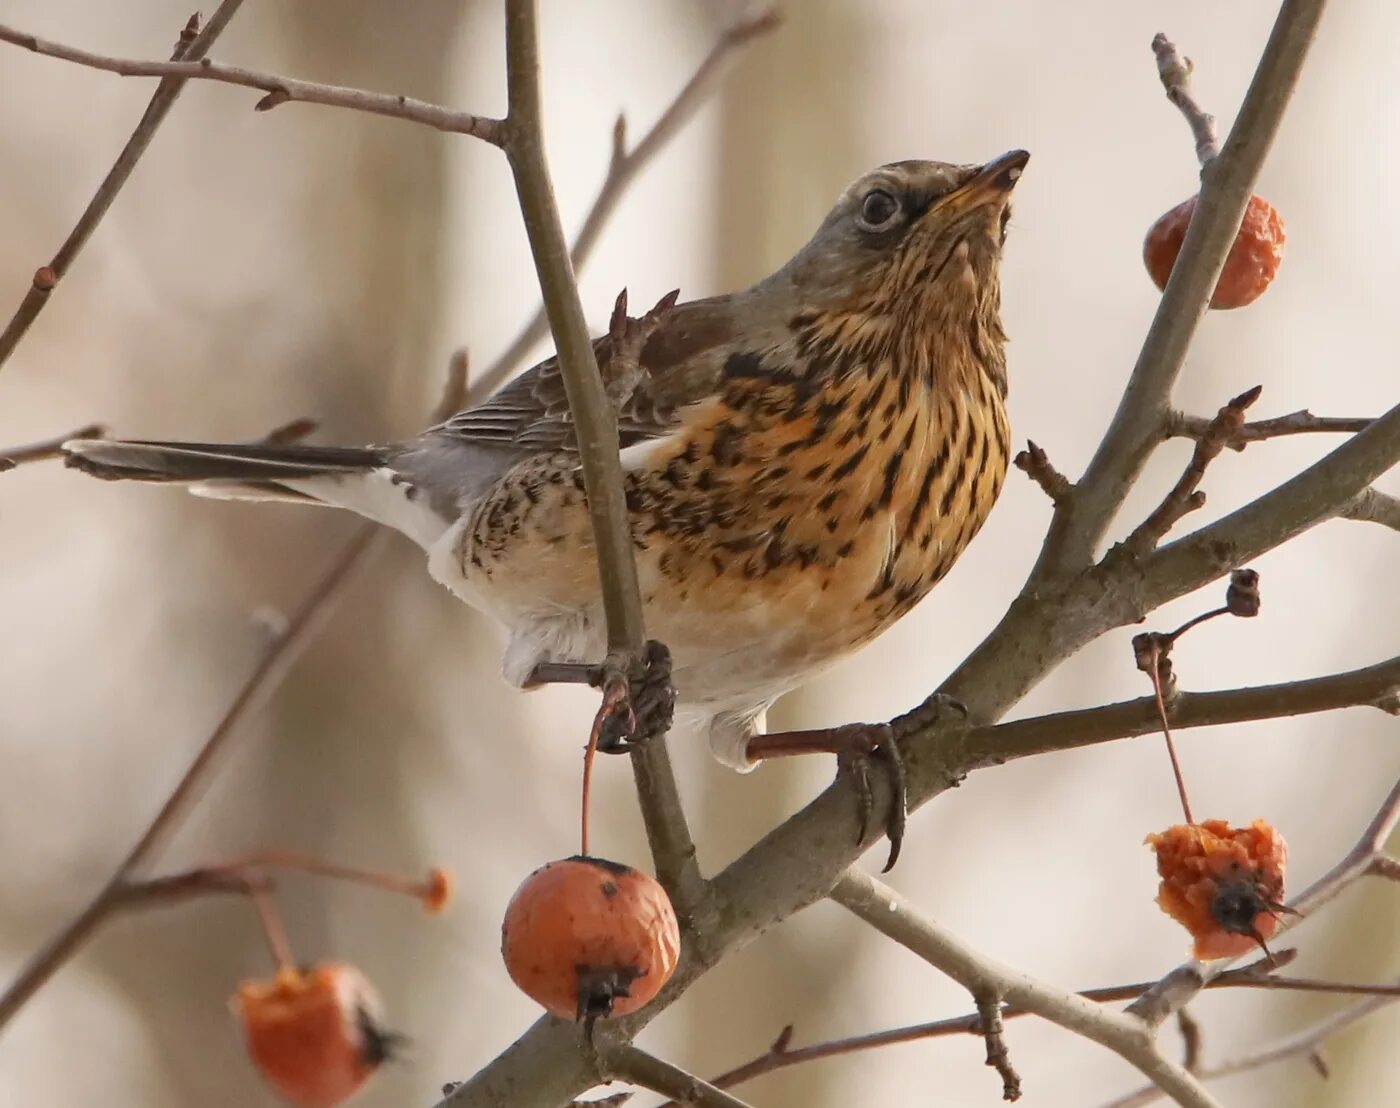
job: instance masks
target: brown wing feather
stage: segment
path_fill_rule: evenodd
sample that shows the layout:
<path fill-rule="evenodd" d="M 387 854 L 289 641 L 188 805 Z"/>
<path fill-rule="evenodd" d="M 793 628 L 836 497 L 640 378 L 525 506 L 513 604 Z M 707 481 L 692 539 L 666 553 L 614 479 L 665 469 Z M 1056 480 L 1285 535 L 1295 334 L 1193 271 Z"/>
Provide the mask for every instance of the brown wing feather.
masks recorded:
<path fill-rule="evenodd" d="M 666 317 L 643 349 L 640 362 L 646 373 L 617 412 L 622 447 L 664 435 L 675 425 L 678 409 L 713 394 L 719 381 L 724 354 L 734 332 L 727 298 L 712 298 L 677 305 Z M 469 442 L 513 447 L 532 452 L 577 449 L 562 375 L 557 357 L 551 357 L 521 374 L 483 403 L 450 418 L 431 432 Z M 612 341 L 606 336 L 593 342 L 602 375 L 607 376 Z"/>

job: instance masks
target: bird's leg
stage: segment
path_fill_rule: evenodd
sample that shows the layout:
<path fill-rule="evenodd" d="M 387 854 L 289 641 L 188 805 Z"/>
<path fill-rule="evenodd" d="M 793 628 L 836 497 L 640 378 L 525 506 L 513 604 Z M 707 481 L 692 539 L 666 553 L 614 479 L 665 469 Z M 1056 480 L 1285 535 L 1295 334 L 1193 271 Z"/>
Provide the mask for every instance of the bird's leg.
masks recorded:
<path fill-rule="evenodd" d="M 665 644 L 652 640 L 647 643 L 643 656 L 628 667 L 623 656 L 610 654 L 600 663 L 541 662 L 536 664 L 525 683 L 526 689 L 552 683 L 580 683 L 604 690 L 604 702 L 600 712 L 599 750 L 608 753 L 623 753 L 669 730 L 674 716 L 675 690 L 671 680 L 671 655 Z"/>
<path fill-rule="evenodd" d="M 748 758 L 753 761 L 806 754 L 829 753 L 837 755 L 839 772 L 850 773 L 857 794 L 859 825 L 857 842 L 866 842 L 874 804 L 870 776 L 872 764 L 878 759 L 882 764 L 890 785 L 890 804 L 885 829 L 890 841 L 890 851 L 885 871 L 893 867 L 901 849 L 906 819 L 906 783 L 904 762 L 896 742 L 893 728 L 888 724 L 855 723 L 832 728 L 772 733 L 753 737 L 745 748 Z"/>

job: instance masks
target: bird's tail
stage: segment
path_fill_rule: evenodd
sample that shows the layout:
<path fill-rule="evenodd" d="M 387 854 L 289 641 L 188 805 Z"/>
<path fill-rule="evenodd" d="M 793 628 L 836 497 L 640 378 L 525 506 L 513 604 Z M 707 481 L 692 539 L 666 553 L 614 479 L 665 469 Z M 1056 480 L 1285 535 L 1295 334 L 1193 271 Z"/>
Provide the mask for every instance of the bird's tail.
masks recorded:
<path fill-rule="evenodd" d="M 74 439 L 63 444 L 66 464 L 98 478 L 181 484 L 197 495 L 224 500 L 287 501 L 346 509 L 401 531 L 428 550 L 455 518 L 455 513 L 434 508 L 430 497 L 420 495 L 410 479 L 394 467 L 395 447 L 339 447 L 267 442 L 226 444 L 132 440 Z"/>
<path fill-rule="evenodd" d="M 361 474 L 385 464 L 385 453 L 372 447 L 356 448 L 263 443 L 229 444 L 132 440 L 76 439 L 63 443 L 66 464 L 101 479 L 183 483 L 224 482 L 251 485 Z"/>

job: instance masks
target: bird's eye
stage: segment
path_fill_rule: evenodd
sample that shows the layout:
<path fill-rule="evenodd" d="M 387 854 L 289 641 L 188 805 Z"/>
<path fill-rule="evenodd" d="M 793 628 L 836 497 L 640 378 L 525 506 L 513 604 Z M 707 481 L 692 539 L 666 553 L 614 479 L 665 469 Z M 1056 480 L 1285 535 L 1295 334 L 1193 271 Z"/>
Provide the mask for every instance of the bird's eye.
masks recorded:
<path fill-rule="evenodd" d="M 889 192 L 882 189 L 876 189 L 867 194 L 862 203 L 859 222 L 865 230 L 878 231 L 886 229 L 894 222 L 900 211 L 899 202 Z"/>

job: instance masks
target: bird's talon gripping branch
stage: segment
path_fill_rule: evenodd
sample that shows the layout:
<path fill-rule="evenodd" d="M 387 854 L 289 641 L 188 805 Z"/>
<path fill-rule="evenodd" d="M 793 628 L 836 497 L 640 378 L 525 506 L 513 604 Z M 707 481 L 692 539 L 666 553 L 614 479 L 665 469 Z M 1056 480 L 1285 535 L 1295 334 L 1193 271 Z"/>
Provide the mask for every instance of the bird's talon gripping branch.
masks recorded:
<path fill-rule="evenodd" d="M 608 662 L 604 662 L 605 683 L 614 680 L 621 682 L 622 694 L 617 706 L 627 711 L 612 710 L 602 722 L 598 748 L 605 753 L 624 753 L 668 732 L 673 722 L 676 694 L 671 675 L 671 653 L 661 641 L 649 640 L 642 657 L 633 664 L 630 676 L 620 668 L 611 668 Z M 605 695 L 605 709 L 609 703 Z"/>
<path fill-rule="evenodd" d="M 891 726 L 897 739 L 901 739 L 935 725 L 948 717 L 949 713 L 956 715 L 964 722 L 968 720 L 969 711 L 966 705 L 957 699 L 940 692 L 934 692 L 914 708 L 893 720 Z"/>
<path fill-rule="evenodd" d="M 864 844 L 869 836 L 875 805 L 871 776 L 872 761 L 879 759 L 886 770 L 890 793 L 885 831 L 890 841 L 890 853 L 883 872 L 888 872 L 898 860 L 907 820 L 907 773 L 892 724 L 855 723 L 827 729 L 785 732 L 756 736 L 748 742 L 747 755 L 751 761 L 802 754 L 831 753 L 837 756 L 839 773 L 849 773 L 857 794 L 858 842 Z"/>

